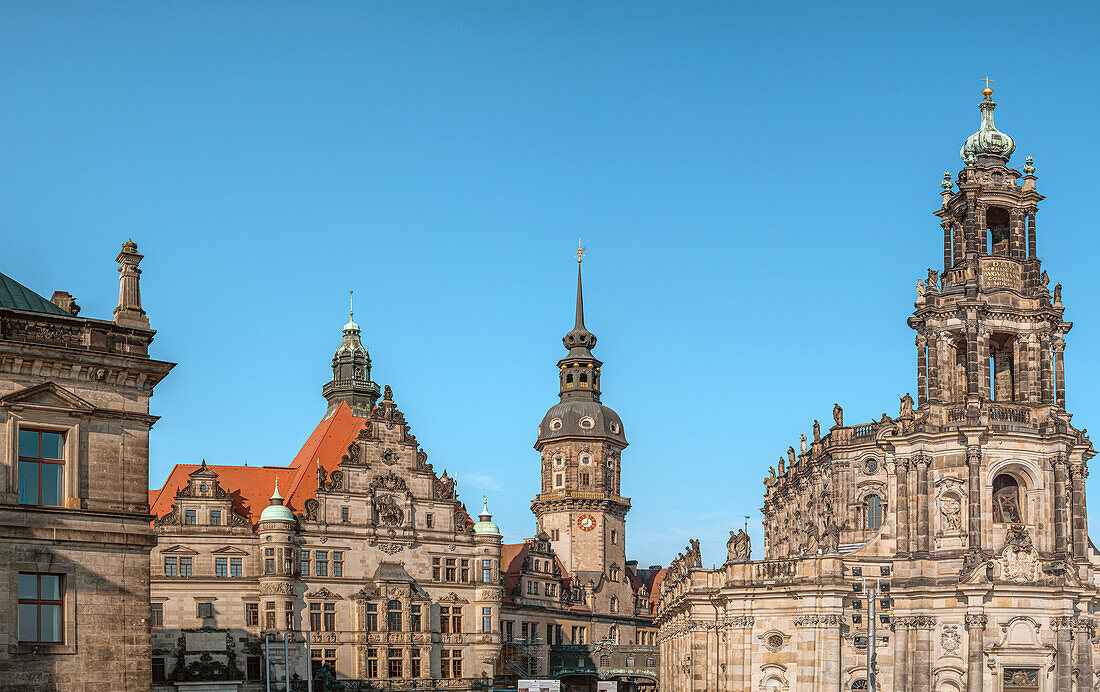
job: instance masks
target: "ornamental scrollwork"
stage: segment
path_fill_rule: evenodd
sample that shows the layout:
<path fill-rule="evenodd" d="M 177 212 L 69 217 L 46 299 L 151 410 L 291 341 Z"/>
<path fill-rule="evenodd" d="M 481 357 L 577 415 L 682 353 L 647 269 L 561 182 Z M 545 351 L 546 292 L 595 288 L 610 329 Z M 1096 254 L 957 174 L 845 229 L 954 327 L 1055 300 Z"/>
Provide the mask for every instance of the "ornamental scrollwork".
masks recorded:
<path fill-rule="evenodd" d="M 406 480 L 392 472 L 391 473 L 374 477 L 369 486 L 370 490 L 400 491 L 407 490 Z"/>
<path fill-rule="evenodd" d="M 293 584 L 290 582 L 281 581 L 279 582 L 263 582 L 261 585 L 261 593 L 266 594 L 275 594 L 288 595 L 293 593 Z"/>

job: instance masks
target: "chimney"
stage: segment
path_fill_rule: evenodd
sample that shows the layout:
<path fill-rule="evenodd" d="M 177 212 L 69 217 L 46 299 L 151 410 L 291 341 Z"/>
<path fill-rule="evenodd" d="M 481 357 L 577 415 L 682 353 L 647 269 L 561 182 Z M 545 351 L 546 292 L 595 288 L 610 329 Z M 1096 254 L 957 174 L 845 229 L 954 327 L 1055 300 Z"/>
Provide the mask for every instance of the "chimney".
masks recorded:
<path fill-rule="evenodd" d="M 144 255 L 137 253 L 137 245 L 132 240 L 128 240 L 123 246 L 116 259 L 119 264 L 120 277 L 118 306 L 114 310 L 114 322 L 120 325 L 148 329 L 150 325 L 145 312 L 141 306 L 139 281 L 141 272 L 138 266 Z"/>

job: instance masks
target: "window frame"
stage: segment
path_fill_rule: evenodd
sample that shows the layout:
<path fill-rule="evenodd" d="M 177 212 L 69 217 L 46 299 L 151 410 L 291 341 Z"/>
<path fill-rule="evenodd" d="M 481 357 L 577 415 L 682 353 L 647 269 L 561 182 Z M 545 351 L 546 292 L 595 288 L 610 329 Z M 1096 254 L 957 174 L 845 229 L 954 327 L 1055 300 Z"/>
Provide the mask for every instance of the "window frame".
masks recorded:
<path fill-rule="evenodd" d="M 150 602 L 150 627 L 163 627 L 164 609 L 164 602 Z"/>
<path fill-rule="evenodd" d="M 43 572 L 17 572 L 16 592 L 17 612 L 15 638 L 17 644 L 34 646 L 41 645 L 47 645 L 51 646 L 62 645 L 66 644 L 66 609 L 65 605 L 66 589 L 66 574 Z M 35 624 L 36 640 L 31 640 L 20 639 L 18 610 L 25 605 L 35 607 L 36 619 Z M 42 606 L 58 607 L 58 640 L 42 640 Z M 36 576 L 36 589 L 34 598 L 24 598 L 18 594 L 18 576 Z M 42 597 L 42 576 L 58 577 L 58 599 L 43 599 Z"/>
<path fill-rule="evenodd" d="M 66 431 L 56 430 L 31 426 L 25 427 L 21 426 L 18 430 L 16 437 L 17 450 L 15 471 L 17 503 L 22 506 L 45 507 L 64 507 L 66 502 Z M 49 464 L 61 467 L 58 479 L 58 500 L 56 504 L 46 504 L 42 502 L 43 484 L 43 464 Z M 23 463 L 36 465 L 37 469 L 36 485 L 37 489 L 37 502 L 24 502 L 19 487 Z M 43 447 L 42 440 L 43 434 L 51 434 L 60 436 L 58 448 L 59 459 L 49 459 L 41 456 Z M 20 438 L 24 432 L 37 434 L 37 457 L 24 456 L 21 449 L 22 445 Z"/>

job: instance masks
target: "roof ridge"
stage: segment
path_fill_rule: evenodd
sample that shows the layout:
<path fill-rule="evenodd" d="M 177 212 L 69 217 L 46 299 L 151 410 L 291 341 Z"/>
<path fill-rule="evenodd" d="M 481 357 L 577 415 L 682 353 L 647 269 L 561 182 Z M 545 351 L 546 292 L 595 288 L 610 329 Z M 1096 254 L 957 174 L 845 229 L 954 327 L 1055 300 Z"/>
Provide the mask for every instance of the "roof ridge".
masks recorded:
<path fill-rule="evenodd" d="M 59 315 L 70 316 L 70 314 L 42 296 L 33 291 L 9 276 L 0 272 L 0 307 L 21 310 Z"/>

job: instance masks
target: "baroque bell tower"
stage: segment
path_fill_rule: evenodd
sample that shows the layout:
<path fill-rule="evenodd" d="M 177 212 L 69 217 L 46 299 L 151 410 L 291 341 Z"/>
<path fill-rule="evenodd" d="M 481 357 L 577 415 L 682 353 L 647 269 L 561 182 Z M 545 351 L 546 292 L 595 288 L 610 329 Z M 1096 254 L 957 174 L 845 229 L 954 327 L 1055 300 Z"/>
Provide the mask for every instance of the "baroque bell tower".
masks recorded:
<path fill-rule="evenodd" d="M 322 393 L 328 402 L 326 416 L 330 415 L 342 401 L 348 404 L 354 415 L 362 417 L 368 416 L 381 393 L 378 384 L 371 380 L 371 360 L 368 352 L 361 342 L 359 325 L 355 322 L 353 309 L 349 309 L 349 322 L 343 326 L 343 338 L 332 359 L 333 378 L 323 386 Z"/>
<path fill-rule="evenodd" d="M 591 352 L 598 339 L 585 327 L 581 273 L 583 247 L 577 250 L 578 267 L 575 327 L 562 338 L 567 354 L 558 363 L 560 401 L 549 409 L 539 426 L 535 448 L 541 454 L 541 491 L 531 504 L 540 529 L 550 537 L 554 550 L 570 573 L 599 582 L 596 572 L 614 579 L 625 574 L 625 517 L 630 508 L 630 500 L 620 496 L 621 452 L 627 445 L 622 422 L 614 411 L 600 402 L 601 363 Z"/>

